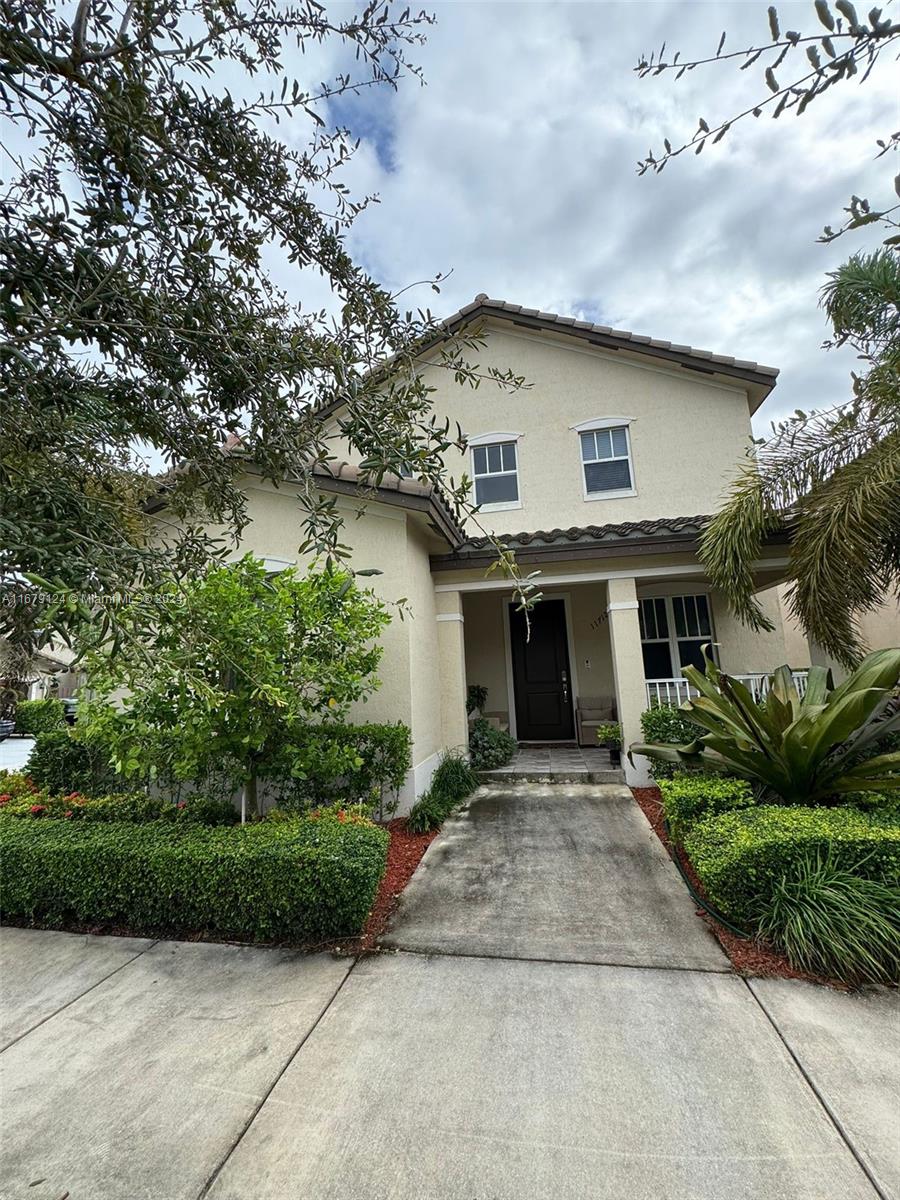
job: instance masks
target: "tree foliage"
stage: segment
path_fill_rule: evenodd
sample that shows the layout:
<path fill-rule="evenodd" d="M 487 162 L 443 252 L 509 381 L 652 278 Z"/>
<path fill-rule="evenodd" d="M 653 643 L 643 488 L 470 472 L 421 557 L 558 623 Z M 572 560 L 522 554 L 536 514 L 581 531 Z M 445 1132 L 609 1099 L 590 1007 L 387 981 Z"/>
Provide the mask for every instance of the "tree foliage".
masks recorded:
<path fill-rule="evenodd" d="M 759 555 L 764 536 L 788 523 L 792 531 L 788 598 L 792 611 L 808 634 L 836 659 L 852 665 L 865 650 L 858 627 L 859 614 L 875 608 L 900 585 L 900 262 L 893 251 L 883 248 L 873 253 L 855 255 L 830 277 L 824 291 L 825 306 L 839 342 L 852 345 L 868 368 L 855 376 L 852 402 L 824 412 L 799 413 L 776 425 L 772 436 L 758 443 L 729 492 L 726 503 L 704 533 L 700 554 L 714 583 L 724 590 L 740 618 L 756 630 L 772 627 L 753 595 L 753 562 Z"/>
<path fill-rule="evenodd" d="M 358 588 L 346 572 L 327 570 L 299 577 L 290 569 L 270 578 L 262 562 L 249 555 L 236 564 L 214 566 L 185 582 L 170 581 L 151 604 L 138 597 L 118 614 L 125 635 L 120 652 L 111 658 L 103 647 L 88 660 L 93 700 L 79 717 L 87 732 L 107 743 L 118 770 L 127 776 L 165 767 L 181 778 L 194 779 L 213 763 L 237 763 L 249 804 L 256 799 L 256 778 L 287 763 L 302 773 L 305 723 L 340 720 L 351 703 L 368 695 L 378 685 L 374 673 L 383 651 L 376 641 L 390 619 L 374 595 Z M 348 744 L 344 759 L 353 760 L 353 747 Z M 168 751 L 172 761 L 159 762 L 160 753 Z M 339 775 L 342 762 L 332 764 Z"/>
<path fill-rule="evenodd" d="M 789 524 L 792 532 L 789 604 L 804 630 L 835 658 L 851 666 L 865 653 L 857 618 L 900 589 L 900 237 L 900 175 L 894 176 L 892 198 L 878 205 L 854 194 L 838 229 L 826 226 L 820 241 L 831 241 L 851 230 L 877 225 L 885 236 L 878 251 L 857 253 L 828 279 L 821 298 L 835 335 L 827 345 L 853 346 L 864 368 L 853 375 L 853 399 L 812 413 L 799 412 L 774 425 L 770 436 L 757 442 L 730 490 L 726 503 L 703 536 L 701 556 L 714 583 L 725 592 L 736 614 L 754 629 L 772 628 L 754 597 L 753 565 L 766 534 Z M 770 42 L 726 53 L 726 33 L 721 35 L 714 55 L 701 59 L 667 55 L 666 48 L 641 59 L 636 68 L 641 77 L 674 72 L 675 78 L 715 62 L 740 62 L 740 70 L 762 69 L 767 93 L 737 114 L 712 124 L 702 117 L 692 138 L 677 143 L 664 139 L 664 152 L 650 154 L 638 164 L 639 172 L 662 171 L 669 161 L 691 149 L 697 154 L 722 140 L 736 124 L 750 116 L 803 114 L 813 101 L 839 84 L 865 81 L 884 54 L 891 58 L 900 39 L 900 24 L 874 7 L 862 21 L 849 0 L 816 0 L 814 32 L 783 31 L 776 8 L 768 8 Z M 900 131 L 878 140 L 877 158 L 900 149 Z"/>
<path fill-rule="evenodd" d="M 776 119 L 786 113 L 801 116 L 812 102 L 841 83 L 865 82 L 883 55 L 894 58 L 890 51 L 900 40 L 900 24 L 875 6 L 862 21 L 850 0 L 837 0 L 832 9 L 827 0 L 814 0 L 816 26 L 808 33 L 782 29 L 777 9 L 771 5 L 767 11 L 770 40 L 734 51 L 726 50 L 727 30 L 721 33 L 714 56 L 683 58 L 680 51 L 667 56 L 665 42 L 659 51 L 642 56 L 634 69 L 641 78 L 669 73 L 677 80 L 701 67 L 720 62 L 740 62 L 740 71 L 756 67 L 762 74 L 766 91 L 741 111 L 711 123 L 701 116 L 691 138 L 673 142 L 666 136 L 663 151 L 651 151 L 638 164 L 638 173 L 661 172 L 668 162 L 690 150 L 699 156 L 707 145 L 716 145 L 740 122 L 767 114 Z M 826 225 L 821 240 L 830 241 L 851 229 L 879 221 L 900 230 L 896 215 L 900 209 L 895 197 L 875 209 L 868 200 L 854 195 L 847 206 L 846 218 L 837 231 Z M 900 130 L 877 140 L 877 158 L 900 148 Z M 895 196 L 900 196 L 900 175 L 894 179 Z M 900 239 L 891 234 L 890 243 L 895 245 Z"/>
<path fill-rule="evenodd" d="M 428 389 L 416 370 L 417 352 L 436 327 L 428 310 L 406 311 L 349 256 L 344 241 L 351 222 L 371 198 L 352 199 L 341 174 L 354 149 L 351 133 L 331 123 L 328 103 L 344 93 L 397 85 L 419 73 L 408 57 L 433 18 L 372 0 L 357 14 L 342 5 L 330 10 L 313 0 L 228 0 L 214 5 L 201 0 L 79 0 L 78 4 L 0 2 L 0 97 L 7 131 L 0 187 L 0 393 L 4 444 L 0 457 L 0 562 L 8 588 L 23 590 L 22 576 L 44 580 L 64 601 L 5 607 L 4 623 L 15 639 L 34 646 L 55 627 L 66 633 L 98 612 L 91 595 L 139 585 L 151 593 L 156 579 L 195 568 L 228 551 L 247 520 L 240 459 L 222 452 L 226 436 L 236 436 L 265 479 L 294 481 L 301 497 L 300 546 L 339 561 L 345 554 L 337 505 L 313 487 L 311 464 L 335 458 L 335 438 L 348 439 L 376 481 L 403 463 L 468 508 L 466 481 L 449 479 L 440 454 L 463 435 L 433 417 Z M 461 385 L 477 386 L 484 377 L 513 388 L 520 382 L 507 371 L 474 369 L 465 358 L 476 336 L 442 342 L 434 354 Z M 281 279 L 323 278 L 332 315 L 293 304 L 271 276 L 277 263 Z M 149 532 L 144 501 L 158 486 L 146 458 L 166 463 L 167 546 Z M 309 52 L 324 44 L 351 66 L 334 79 L 316 84 L 290 76 L 289 58 L 311 77 Z M 323 407 L 344 400 L 339 429 L 323 421 Z M 117 625 L 116 608 L 100 610 L 107 629 Z M 218 541 L 209 534 L 210 521 L 226 529 Z"/>

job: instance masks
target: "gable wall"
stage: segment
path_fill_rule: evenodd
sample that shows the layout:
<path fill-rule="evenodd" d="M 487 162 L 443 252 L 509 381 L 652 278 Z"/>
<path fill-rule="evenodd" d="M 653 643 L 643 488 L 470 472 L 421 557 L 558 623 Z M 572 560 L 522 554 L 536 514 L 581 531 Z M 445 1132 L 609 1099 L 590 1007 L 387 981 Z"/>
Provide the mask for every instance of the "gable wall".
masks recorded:
<path fill-rule="evenodd" d="M 500 431 L 523 434 L 518 444 L 520 507 L 481 512 L 480 521 L 486 531 L 502 533 L 634 521 L 663 516 L 689 516 L 714 512 L 750 441 L 750 420 L 746 393 L 736 386 L 713 383 L 703 374 L 615 352 L 582 347 L 558 335 L 539 335 L 497 327 L 484 332 L 485 346 L 464 354 L 468 361 L 521 374 L 531 386 L 513 393 L 484 380 L 476 390 L 456 384 L 448 371 L 433 364 L 423 367 L 437 416 L 459 423 L 468 437 Z M 614 416 L 629 417 L 636 496 L 585 499 L 579 437 L 570 427 L 589 419 Z M 464 456 L 452 449 L 445 456 L 450 472 L 457 480 L 464 471 L 471 476 L 471 451 Z M 337 435 L 332 446 L 339 459 L 360 460 Z"/>

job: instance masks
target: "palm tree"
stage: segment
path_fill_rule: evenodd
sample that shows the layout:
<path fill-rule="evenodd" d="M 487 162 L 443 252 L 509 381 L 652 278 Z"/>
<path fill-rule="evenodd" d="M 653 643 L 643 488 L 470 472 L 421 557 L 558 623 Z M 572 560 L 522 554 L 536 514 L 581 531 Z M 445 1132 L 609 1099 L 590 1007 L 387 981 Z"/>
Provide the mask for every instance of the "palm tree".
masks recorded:
<path fill-rule="evenodd" d="M 891 592 L 900 594 L 900 257 L 892 246 L 856 255 L 829 276 L 821 299 L 834 330 L 833 345 L 849 344 L 857 350 L 866 368 L 853 376 L 853 400 L 842 406 L 809 414 L 800 413 L 774 426 L 772 436 L 755 444 L 751 459 L 731 486 L 727 502 L 706 529 L 700 555 L 712 580 L 725 594 L 738 617 L 756 630 L 773 628 L 753 597 L 753 565 L 766 534 L 787 526 L 792 534 L 788 603 L 807 635 L 838 660 L 850 666 L 865 652 L 857 622 L 859 614 L 877 607 Z"/>

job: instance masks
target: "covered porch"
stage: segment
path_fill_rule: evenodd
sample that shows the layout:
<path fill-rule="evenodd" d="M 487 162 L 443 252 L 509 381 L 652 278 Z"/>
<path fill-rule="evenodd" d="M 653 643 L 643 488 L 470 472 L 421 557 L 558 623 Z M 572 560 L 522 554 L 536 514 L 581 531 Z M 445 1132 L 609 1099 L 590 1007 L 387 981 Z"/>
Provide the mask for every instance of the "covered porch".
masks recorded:
<path fill-rule="evenodd" d="M 690 692 L 682 668 L 702 663 L 702 646 L 713 642 L 721 668 L 745 679 L 754 694 L 762 695 L 767 674 L 785 662 L 785 639 L 774 586 L 784 567 L 783 547 L 775 547 L 757 566 L 759 598 L 773 620 L 774 631 L 757 633 L 740 624 L 706 577 L 694 551 L 696 527 L 686 537 L 636 541 L 641 557 L 625 557 L 622 537 L 615 537 L 608 549 L 589 539 L 590 554 L 574 555 L 571 547 L 548 543 L 545 552 L 525 546 L 517 554 L 524 574 L 542 564 L 537 582 L 541 598 L 526 619 L 518 607 L 509 581 L 462 568 L 459 557 L 431 564 L 442 621 L 454 621 L 458 677 L 463 693 L 450 706 L 457 712 L 458 745 L 466 731 L 458 715 L 469 684 L 488 689 L 482 715 L 506 729 L 520 742 L 517 769 L 550 767 L 554 748 L 562 769 L 566 768 L 564 749 L 598 752 L 597 726 L 610 720 L 622 726 L 622 766 L 630 784 L 647 782 L 646 763 L 629 764 L 625 750 L 641 738 L 640 714 L 657 703 L 682 703 Z M 802 690 L 806 672 L 797 669 L 794 679 Z M 557 541 L 560 532 L 538 536 Z"/>

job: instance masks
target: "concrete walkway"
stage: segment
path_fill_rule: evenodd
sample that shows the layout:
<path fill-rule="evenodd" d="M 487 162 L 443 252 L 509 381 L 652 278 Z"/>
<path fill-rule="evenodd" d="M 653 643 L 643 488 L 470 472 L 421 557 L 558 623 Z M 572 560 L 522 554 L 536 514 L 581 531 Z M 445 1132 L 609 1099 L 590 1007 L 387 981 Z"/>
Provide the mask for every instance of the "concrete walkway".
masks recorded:
<path fill-rule="evenodd" d="M 383 945 L 402 950 L 553 961 L 729 971 L 728 960 L 700 918 L 675 868 L 626 786 L 534 784 L 499 790 L 483 788 L 465 812 L 448 821 L 402 897 L 399 914 Z"/>
<path fill-rule="evenodd" d="M 788 981 L 743 981 L 730 972 L 672 875 L 621 794 L 549 796 L 536 792 L 484 793 L 432 843 L 390 938 L 405 949 L 359 960 L 255 948 L 5 930 L 0 938 L 1 1093 L 0 1192 L 5 1200 L 411 1200 L 861 1200 L 900 1198 L 900 1065 L 897 994 L 880 988 L 852 996 Z M 615 877 L 640 910 L 632 921 L 615 901 Z M 682 959 L 665 944 L 665 935 L 685 939 Z M 574 865 L 545 863 L 562 855 Z M 504 948 L 502 929 L 517 940 Z"/>

